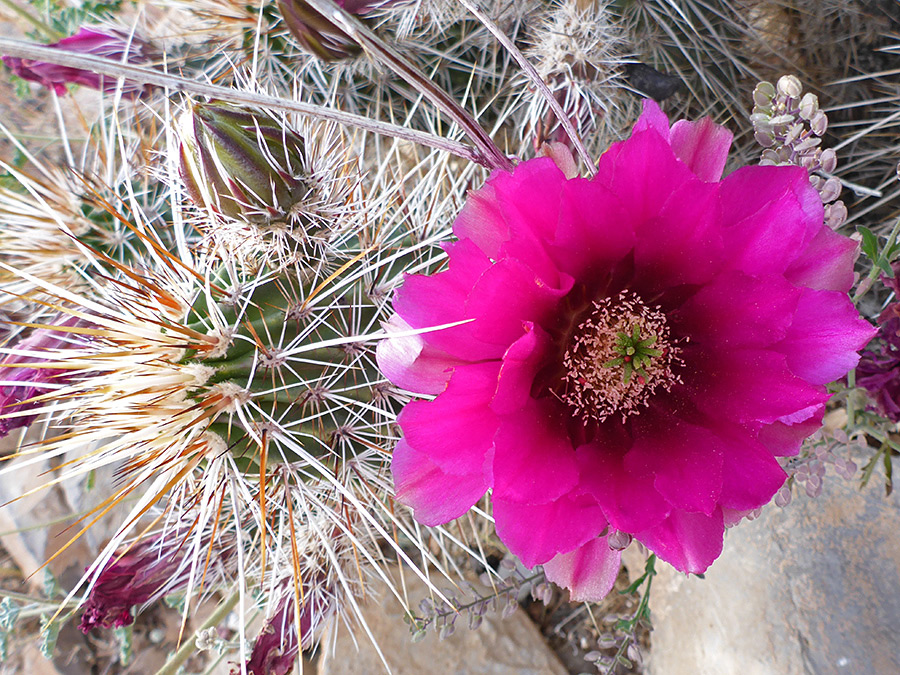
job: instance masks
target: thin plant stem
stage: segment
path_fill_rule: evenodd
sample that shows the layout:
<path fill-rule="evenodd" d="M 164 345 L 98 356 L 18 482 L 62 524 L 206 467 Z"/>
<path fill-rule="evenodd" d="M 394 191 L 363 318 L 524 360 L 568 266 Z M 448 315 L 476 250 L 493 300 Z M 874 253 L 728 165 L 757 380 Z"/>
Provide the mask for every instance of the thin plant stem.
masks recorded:
<path fill-rule="evenodd" d="M 0 3 L 34 26 L 38 30 L 53 40 L 57 41 L 65 37 L 62 33 L 56 31 L 28 12 L 12 0 L 0 0 Z"/>
<path fill-rule="evenodd" d="M 178 650 L 166 664 L 156 672 L 156 675 L 175 675 L 181 666 L 190 656 L 196 652 L 196 647 L 194 639 L 187 639 Z M 197 632 L 203 631 L 215 626 L 222 622 L 237 604 L 240 596 L 240 591 L 235 591 L 232 595 L 220 603 L 218 607 Z"/>
<path fill-rule="evenodd" d="M 542 78 L 534 67 L 506 34 L 495 24 L 479 6 L 470 0 L 459 0 L 493 35 L 519 65 L 551 108 L 591 176 L 596 173 L 595 163 L 567 114 Z"/>
<path fill-rule="evenodd" d="M 156 85 L 174 91 L 207 96 L 211 98 L 272 109 L 298 113 L 307 116 L 365 130 L 377 134 L 401 139 L 443 151 L 490 168 L 497 168 L 496 160 L 464 144 L 429 133 L 400 126 L 331 108 L 282 98 L 242 91 L 226 87 L 192 80 L 153 69 L 103 58 L 88 54 L 80 54 L 17 40 L 0 37 L 0 52 L 8 55 L 87 70 L 106 76 L 121 78 L 144 84 Z"/>
<path fill-rule="evenodd" d="M 492 168 L 510 171 L 513 166 L 512 161 L 502 152 L 489 135 L 467 111 L 458 104 L 454 98 L 441 89 L 365 26 L 355 17 L 331 0 L 306 0 L 310 6 L 336 25 L 353 39 L 368 53 L 382 62 L 457 123 L 470 138 Z"/>

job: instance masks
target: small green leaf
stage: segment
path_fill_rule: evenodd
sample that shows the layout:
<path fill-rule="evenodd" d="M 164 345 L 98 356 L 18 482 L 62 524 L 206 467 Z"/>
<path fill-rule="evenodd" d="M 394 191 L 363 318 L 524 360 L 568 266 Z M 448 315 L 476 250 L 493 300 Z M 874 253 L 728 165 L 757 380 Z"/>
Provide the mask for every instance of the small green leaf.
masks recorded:
<path fill-rule="evenodd" d="M 878 257 L 878 250 L 877 237 L 869 228 L 860 225 L 856 228 L 860 233 L 862 237 L 861 248 L 862 252 L 871 260 L 875 261 Z"/>
<path fill-rule="evenodd" d="M 5 597 L 0 603 L 0 632 L 7 633 L 12 630 L 18 617 L 21 608 L 9 597 Z"/>
<path fill-rule="evenodd" d="M 56 645 L 61 626 L 60 621 L 51 621 L 49 614 L 42 614 L 41 619 L 40 632 L 42 639 L 40 650 L 43 656 L 48 660 L 52 658 Z"/>
<path fill-rule="evenodd" d="M 119 661 L 122 666 L 127 666 L 130 661 L 133 654 L 132 644 L 133 640 L 133 624 L 125 626 L 118 627 L 113 630 L 113 634 L 119 646 Z"/>

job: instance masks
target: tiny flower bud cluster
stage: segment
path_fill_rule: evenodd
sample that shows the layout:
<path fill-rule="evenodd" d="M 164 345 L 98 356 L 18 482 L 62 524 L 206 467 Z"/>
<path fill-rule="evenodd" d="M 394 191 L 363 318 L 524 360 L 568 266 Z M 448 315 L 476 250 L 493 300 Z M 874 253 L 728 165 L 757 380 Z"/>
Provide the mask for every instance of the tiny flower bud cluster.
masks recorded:
<path fill-rule="evenodd" d="M 785 508 L 792 500 L 792 484 L 796 482 L 803 485 L 808 498 L 816 498 L 821 494 L 827 466 L 832 464 L 836 473 L 846 480 L 852 479 L 857 469 L 856 462 L 837 453 L 842 449 L 846 450 L 851 443 L 846 433 L 841 429 L 835 429 L 827 438 L 821 430 L 812 438 L 817 441 L 806 451 L 790 461 L 786 469 L 791 479 L 775 494 L 774 501 L 777 506 Z"/>
<path fill-rule="evenodd" d="M 787 75 L 780 78 L 774 86 L 768 82 L 759 83 L 753 93 L 754 107 L 750 119 L 753 125 L 757 142 L 765 148 L 760 159 L 760 165 L 795 165 L 805 167 L 810 173 L 810 181 L 820 194 L 825 208 L 825 222 L 833 229 L 841 225 L 847 217 L 847 210 L 842 201 L 836 201 L 841 191 L 841 181 L 833 176 L 837 163 L 836 153 L 833 149 L 821 147 L 821 138 L 827 129 L 828 121 L 826 114 L 820 109 L 816 95 L 810 92 L 802 94 L 802 86 L 798 78 L 792 75 Z"/>

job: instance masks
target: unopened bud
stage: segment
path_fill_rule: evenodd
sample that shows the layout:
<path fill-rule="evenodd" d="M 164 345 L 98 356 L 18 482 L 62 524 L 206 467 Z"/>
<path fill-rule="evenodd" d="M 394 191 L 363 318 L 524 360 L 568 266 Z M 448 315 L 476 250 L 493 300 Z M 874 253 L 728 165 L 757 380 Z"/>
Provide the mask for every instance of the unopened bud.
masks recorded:
<path fill-rule="evenodd" d="M 202 206 L 210 205 L 225 215 L 256 222 L 283 219 L 290 215 L 293 209 L 309 192 L 303 169 L 304 139 L 296 132 L 263 115 L 256 115 L 218 101 L 205 104 L 195 104 L 183 119 L 180 171 L 192 201 Z"/>
<path fill-rule="evenodd" d="M 278 5 L 287 28 L 306 50 L 325 61 L 335 61 L 355 56 L 360 53 L 361 49 L 357 42 L 332 21 L 312 7 L 304 0 L 278 0 Z M 391 4 L 397 0 L 335 0 L 336 4 L 351 14 L 363 16 L 375 7 L 383 7 Z"/>

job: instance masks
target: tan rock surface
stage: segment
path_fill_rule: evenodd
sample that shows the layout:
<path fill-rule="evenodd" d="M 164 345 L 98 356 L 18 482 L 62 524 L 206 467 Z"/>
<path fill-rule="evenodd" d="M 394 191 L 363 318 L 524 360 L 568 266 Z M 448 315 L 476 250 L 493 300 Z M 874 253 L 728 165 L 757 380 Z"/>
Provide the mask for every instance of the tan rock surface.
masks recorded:
<path fill-rule="evenodd" d="M 549 647 L 536 627 L 523 612 L 518 612 L 503 620 L 499 613 L 485 614 L 483 624 L 476 630 L 467 630 L 465 615 L 458 618 L 456 631 L 443 641 L 431 630 L 421 642 L 413 643 L 399 603 L 391 598 L 383 602 L 370 602 L 364 609 L 366 621 L 390 666 L 392 675 L 426 675 L 434 673 L 444 675 L 567 675 L 567 671 Z M 321 660 L 318 675 L 377 675 L 386 671 L 373 646 L 361 630 L 355 630 L 356 644 L 344 625 L 340 625 L 335 636 L 326 636 L 322 645 L 328 645 L 334 638 L 334 652 Z M 409 580 L 411 605 L 416 606 L 427 594 L 424 584 L 415 580 Z"/>
<path fill-rule="evenodd" d="M 861 493 L 853 483 L 828 475 L 820 498 L 797 497 L 785 510 L 769 505 L 758 520 L 743 524 L 727 533 L 724 553 L 703 578 L 688 578 L 663 565 L 653 585 L 650 605 L 653 624 L 650 671 L 652 675 L 885 675 L 900 673 L 900 642 L 895 631 L 900 622 L 900 499 L 897 494 L 886 498 L 878 477 Z"/>

